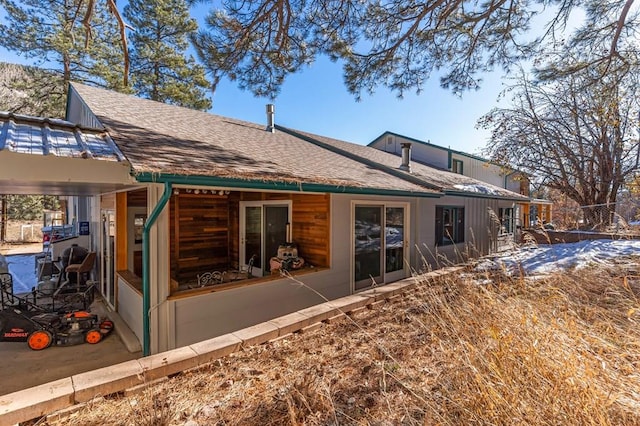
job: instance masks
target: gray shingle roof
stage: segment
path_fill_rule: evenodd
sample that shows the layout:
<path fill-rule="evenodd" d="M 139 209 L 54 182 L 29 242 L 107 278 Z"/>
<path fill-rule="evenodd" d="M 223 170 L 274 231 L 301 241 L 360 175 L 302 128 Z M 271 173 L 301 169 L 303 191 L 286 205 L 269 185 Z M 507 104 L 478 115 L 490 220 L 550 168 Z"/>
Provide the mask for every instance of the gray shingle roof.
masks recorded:
<path fill-rule="evenodd" d="M 311 183 L 360 188 L 372 188 L 437 194 L 433 190 L 387 174 L 381 171 L 309 143 L 283 132 L 266 132 L 265 126 L 134 97 L 114 92 L 74 83 L 73 88 L 104 126 L 137 173 L 161 173 L 284 182 Z"/>
<path fill-rule="evenodd" d="M 316 141 L 330 149 L 348 152 L 352 155 L 374 162 L 392 169 L 397 173 L 411 176 L 412 181 L 420 181 L 428 185 L 433 185 L 440 190 L 452 194 L 462 193 L 468 195 L 527 200 L 529 198 L 503 188 L 492 185 L 467 176 L 439 169 L 417 162 L 411 162 L 411 174 L 398 169 L 401 163 L 401 158 L 395 154 L 389 153 L 367 146 L 354 144 L 331 138 L 300 131 L 287 129 L 280 127 L 284 131 L 289 131 L 307 138 L 311 141 Z"/>
<path fill-rule="evenodd" d="M 494 187 L 471 178 L 413 163 L 413 174 L 398 171 L 399 157 L 369 147 L 280 127 L 274 134 L 265 130 L 266 126 L 161 103 L 74 83 L 73 88 L 91 111 L 106 128 L 136 173 L 158 173 L 282 182 L 308 183 L 420 193 L 436 195 L 444 191 L 469 195 L 521 199 L 526 198 L 505 189 Z"/>

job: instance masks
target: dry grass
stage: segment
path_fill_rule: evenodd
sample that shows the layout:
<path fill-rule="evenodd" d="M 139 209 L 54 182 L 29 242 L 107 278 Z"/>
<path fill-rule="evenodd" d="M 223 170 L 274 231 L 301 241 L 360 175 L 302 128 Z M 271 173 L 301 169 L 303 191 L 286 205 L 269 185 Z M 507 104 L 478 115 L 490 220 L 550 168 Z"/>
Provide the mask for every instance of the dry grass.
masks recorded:
<path fill-rule="evenodd" d="M 615 276 L 610 270 L 560 274 L 543 280 L 513 279 L 497 275 L 459 274 L 437 283 L 424 283 L 418 290 L 391 303 L 387 303 L 335 323 L 327 324 L 313 332 L 294 335 L 287 339 L 246 349 L 196 371 L 186 372 L 154 386 L 143 393 L 127 397 L 114 396 L 92 404 L 56 424 L 109 425 L 415 425 L 640 425 L 640 283 Z"/>
<path fill-rule="evenodd" d="M 8 220 L 5 239 L 7 243 L 14 243 L 21 244 L 27 242 L 42 242 L 43 235 L 41 230 L 42 226 L 42 220 L 29 221 Z"/>

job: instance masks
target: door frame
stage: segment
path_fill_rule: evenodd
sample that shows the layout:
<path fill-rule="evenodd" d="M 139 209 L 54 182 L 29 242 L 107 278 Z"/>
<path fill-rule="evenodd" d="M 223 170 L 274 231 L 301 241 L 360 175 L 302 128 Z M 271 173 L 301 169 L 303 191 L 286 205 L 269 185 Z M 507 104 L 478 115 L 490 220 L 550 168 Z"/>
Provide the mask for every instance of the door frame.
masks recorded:
<path fill-rule="evenodd" d="M 381 230 L 381 251 L 383 255 L 381 258 L 381 266 L 382 281 L 380 285 L 394 282 L 407 277 L 410 269 L 409 264 L 410 249 L 409 245 L 410 227 L 410 202 L 398 202 L 367 200 L 352 200 L 350 211 L 350 280 L 350 290 L 351 294 L 371 289 L 372 286 L 356 289 L 355 272 L 356 265 L 355 252 L 355 213 L 356 207 L 363 206 L 382 207 L 383 216 L 381 220 L 382 225 Z M 386 228 L 386 208 L 404 208 L 403 258 L 403 265 L 402 269 L 390 273 L 386 273 L 386 250 L 385 246 Z"/>
<path fill-rule="evenodd" d="M 116 219 L 116 209 L 105 208 L 100 210 L 100 264 L 100 291 L 105 302 L 111 308 L 116 309 L 116 301 L 117 297 L 116 288 L 116 281 L 117 279 L 115 271 L 115 239 L 117 238 Z M 110 244 L 109 220 L 110 216 L 113 220 L 114 232 L 114 243 L 113 248 Z M 111 293 L 113 300 L 111 300 Z"/>
<path fill-rule="evenodd" d="M 286 206 L 288 210 L 288 223 L 292 225 L 292 200 L 284 200 L 269 200 L 247 201 L 240 201 L 239 210 L 240 210 L 239 219 L 239 265 L 241 270 L 249 267 L 244 262 L 246 251 L 246 228 L 245 224 L 246 216 L 246 207 L 261 207 L 261 221 L 260 225 L 261 243 L 261 268 L 252 267 L 252 275 L 257 276 L 263 276 L 265 269 L 265 265 L 271 256 L 268 259 L 265 254 L 265 213 L 264 206 Z M 290 230 L 293 228 L 290 225 Z M 293 240 L 292 234 L 291 239 Z"/>

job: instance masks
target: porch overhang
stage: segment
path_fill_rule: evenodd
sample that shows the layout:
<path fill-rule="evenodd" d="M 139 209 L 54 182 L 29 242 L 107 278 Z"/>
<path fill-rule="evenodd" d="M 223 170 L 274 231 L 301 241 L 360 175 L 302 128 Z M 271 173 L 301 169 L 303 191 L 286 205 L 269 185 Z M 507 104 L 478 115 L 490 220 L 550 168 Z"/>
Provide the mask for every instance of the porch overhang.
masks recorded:
<path fill-rule="evenodd" d="M 77 196 L 94 195 L 122 190 L 136 185 L 136 181 L 131 177 L 129 164 L 125 162 L 113 161 L 106 161 L 98 159 L 74 157 L 61 157 L 52 155 L 26 154 L 2 150 L 0 154 L 0 194 L 36 194 L 59 195 L 73 195 Z"/>

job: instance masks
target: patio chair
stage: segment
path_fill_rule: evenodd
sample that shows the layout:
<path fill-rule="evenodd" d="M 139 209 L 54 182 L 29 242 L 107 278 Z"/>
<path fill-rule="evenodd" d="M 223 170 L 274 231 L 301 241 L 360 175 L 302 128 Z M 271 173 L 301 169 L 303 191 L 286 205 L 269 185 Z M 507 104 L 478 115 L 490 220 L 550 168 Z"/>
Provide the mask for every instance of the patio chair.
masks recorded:
<path fill-rule="evenodd" d="M 86 286 L 86 282 L 88 278 L 88 274 L 92 271 L 95 261 L 96 257 L 96 252 L 89 252 L 80 264 L 69 264 L 65 269 L 67 276 L 67 280 L 69 280 L 69 274 L 74 273 L 76 274 L 76 290 L 80 290 L 80 288 L 84 288 Z"/>

